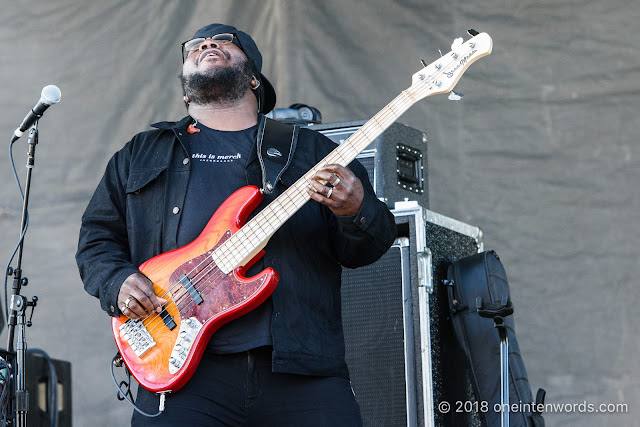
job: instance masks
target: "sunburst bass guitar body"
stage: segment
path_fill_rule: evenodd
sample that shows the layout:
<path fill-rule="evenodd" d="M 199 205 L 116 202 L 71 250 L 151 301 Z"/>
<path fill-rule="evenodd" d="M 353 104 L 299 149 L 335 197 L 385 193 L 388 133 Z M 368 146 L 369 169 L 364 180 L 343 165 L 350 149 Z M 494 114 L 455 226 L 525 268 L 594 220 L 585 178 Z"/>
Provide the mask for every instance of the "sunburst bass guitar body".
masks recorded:
<path fill-rule="evenodd" d="M 257 187 L 249 186 L 236 191 L 220 206 L 198 238 L 186 246 L 157 256 L 142 264 L 139 269 L 153 282 L 156 294 L 168 300 L 162 313 L 154 314 L 143 320 L 132 320 L 124 316 L 112 319 L 112 329 L 117 346 L 128 368 L 139 383 L 148 390 L 155 392 L 175 391 L 182 387 L 192 376 L 213 333 L 226 323 L 254 309 L 268 298 L 276 287 L 278 276 L 274 269 L 268 268 L 257 275 L 249 278 L 243 276 L 249 265 L 224 274 L 213 260 L 212 253 L 242 227 L 249 215 L 261 201 L 263 196 Z M 259 258 L 263 252 L 258 252 L 253 259 Z"/>

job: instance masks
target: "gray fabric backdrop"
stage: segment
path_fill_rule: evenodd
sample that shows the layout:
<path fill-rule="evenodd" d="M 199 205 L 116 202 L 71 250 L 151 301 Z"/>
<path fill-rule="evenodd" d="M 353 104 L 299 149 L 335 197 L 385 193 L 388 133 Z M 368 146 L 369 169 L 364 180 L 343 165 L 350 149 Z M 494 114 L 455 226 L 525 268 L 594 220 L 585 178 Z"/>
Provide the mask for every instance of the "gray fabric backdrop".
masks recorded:
<path fill-rule="evenodd" d="M 429 139 L 430 209 L 482 228 L 486 247 L 499 251 L 510 278 L 520 345 L 533 388 L 546 387 L 549 403 L 627 403 L 627 414 L 563 413 L 546 413 L 548 426 L 638 425 L 640 345 L 637 338 L 640 219 L 640 173 L 639 130 L 634 119 L 640 107 L 639 3 L 631 0 L 520 0 L 450 1 L 326 0 L 321 2 L 272 0 L 238 1 L 73 1 L 4 0 L 0 20 L 0 126 L 7 139 L 47 84 L 57 84 L 62 90 L 62 101 L 48 111 L 41 124 L 31 203 L 31 224 L 25 245 L 24 271 L 31 281 L 24 294 L 41 298 L 27 336 L 29 346 L 43 348 L 54 358 L 72 361 L 74 425 L 122 425 L 127 423 L 131 409 L 116 400 L 108 365 L 115 351 L 107 317 L 81 287 L 74 260 L 80 216 L 111 154 L 153 121 L 178 118 L 185 114 L 177 77 L 180 67 L 179 45 L 201 26 L 216 21 L 232 23 L 254 35 L 264 55 L 264 71 L 279 92 L 278 108 L 300 101 L 319 108 L 326 123 L 369 118 L 407 86 L 421 59 L 432 62 L 469 28 L 488 32 L 494 39 L 494 53 L 471 66 L 456 88 L 466 95 L 462 102 L 451 102 L 441 95 L 423 100 L 399 120 L 426 133 Z M 0 151 L 0 259 L 5 264 L 18 238 L 21 204 L 10 170 L 6 148 Z M 24 176 L 25 143 L 21 139 L 14 151 L 21 181 Z"/>

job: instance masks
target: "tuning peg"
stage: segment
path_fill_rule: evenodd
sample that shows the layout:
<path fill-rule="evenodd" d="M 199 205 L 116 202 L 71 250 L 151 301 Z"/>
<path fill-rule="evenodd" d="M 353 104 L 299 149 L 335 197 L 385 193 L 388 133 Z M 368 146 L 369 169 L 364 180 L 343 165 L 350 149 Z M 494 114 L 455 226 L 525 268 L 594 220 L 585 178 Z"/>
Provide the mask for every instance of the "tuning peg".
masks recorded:
<path fill-rule="evenodd" d="M 451 46 L 451 49 L 452 51 L 455 50 L 460 47 L 463 43 L 463 39 L 461 38 L 456 38 L 453 42 Z"/>
<path fill-rule="evenodd" d="M 462 99 L 463 95 L 462 93 L 457 93 L 452 90 L 449 95 L 448 98 L 448 99 L 453 101 L 457 101 Z"/>
<path fill-rule="evenodd" d="M 423 67 L 427 67 L 428 64 L 427 64 L 425 60 L 421 59 L 420 61 Z"/>
<path fill-rule="evenodd" d="M 477 31 L 473 29 L 470 29 L 466 32 L 468 32 L 468 34 L 474 37 L 478 35 L 480 33 L 478 32 Z"/>

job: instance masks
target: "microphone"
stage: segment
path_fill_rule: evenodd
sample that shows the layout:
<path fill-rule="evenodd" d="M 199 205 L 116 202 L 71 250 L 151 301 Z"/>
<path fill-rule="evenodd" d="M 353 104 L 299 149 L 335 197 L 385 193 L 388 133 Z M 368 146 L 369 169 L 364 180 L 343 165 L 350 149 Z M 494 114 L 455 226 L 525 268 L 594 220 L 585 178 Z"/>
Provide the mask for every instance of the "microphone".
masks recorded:
<path fill-rule="evenodd" d="M 49 85 L 44 87 L 41 93 L 41 97 L 37 103 L 27 114 L 18 128 L 14 132 L 11 143 L 13 143 L 21 137 L 27 129 L 28 129 L 41 117 L 48 107 L 59 102 L 61 98 L 61 91 L 56 85 Z"/>

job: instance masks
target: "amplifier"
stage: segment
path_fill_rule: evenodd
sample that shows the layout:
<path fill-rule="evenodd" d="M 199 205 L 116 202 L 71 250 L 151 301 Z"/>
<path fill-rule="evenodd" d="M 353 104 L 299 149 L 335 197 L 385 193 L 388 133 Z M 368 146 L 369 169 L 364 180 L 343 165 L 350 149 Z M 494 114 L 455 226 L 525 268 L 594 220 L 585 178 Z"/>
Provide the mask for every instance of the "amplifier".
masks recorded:
<path fill-rule="evenodd" d="M 369 145 L 357 158 L 368 171 L 370 180 L 378 197 L 392 207 L 395 202 L 406 200 L 416 200 L 424 207 L 428 207 L 428 182 L 427 139 L 425 133 L 402 124 L 394 123 Z M 367 121 L 352 121 L 311 125 L 310 128 L 323 134 L 336 143 L 342 143 L 360 128 Z"/>
<path fill-rule="evenodd" d="M 447 347 L 450 341 L 455 339 L 448 314 L 446 297 L 441 281 L 446 273 L 446 264 L 482 250 L 482 234 L 479 229 L 423 208 L 415 201 L 397 203 L 394 213 L 399 236 L 392 248 L 376 263 L 356 269 L 343 269 L 342 282 L 342 309 L 347 361 L 356 398 L 360 405 L 364 426 L 447 426 L 452 418 L 446 418 L 436 410 L 438 402 L 454 397 L 462 401 L 471 400 L 472 391 L 465 363 L 457 364 L 449 360 L 455 353 Z M 461 383 L 456 383 L 456 378 L 462 378 Z"/>
<path fill-rule="evenodd" d="M 430 276 L 427 281 L 428 307 L 428 315 L 430 326 L 429 338 L 431 359 L 431 389 L 425 389 L 425 393 L 433 393 L 428 399 L 433 403 L 433 426 L 444 426 L 458 425 L 470 427 L 480 427 L 480 419 L 474 411 L 458 412 L 454 406 L 455 402 L 472 402 L 476 401 L 471 380 L 471 371 L 455 337 L 449 310 L 447 290 L 442 282 L 446 278 L 448 266 L 457 260 L 484 250 L 482 241 L 483 235 L 481 229 L 425 209 L 425 237 L 427 244 L 426 256 Z M 438 410 L 438 404 L 444 401 L 448 402 L 452 409 L 446 413 Z"/>
<path fill-rule="evenodd" d="M 54 369 L 57 382 L 56 387 L 57 420 L 56 425 L 60 427 L 71 427 L 72 423 L 71 368 L 71 362 L 50 358 L 51 366 L 43 354 L 29 350 L 26 356 L 26 387 L 29 392 L 29 410 L 27 418 L 27 426 L 36 426 L 51 425 L 50 421 L 54 408 L 49 407 L 48 394 L 54 390 L 50 390 L 52 376 L 50 368 Z"/>

